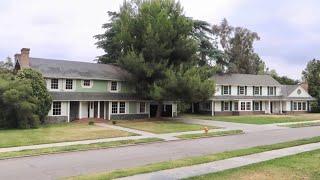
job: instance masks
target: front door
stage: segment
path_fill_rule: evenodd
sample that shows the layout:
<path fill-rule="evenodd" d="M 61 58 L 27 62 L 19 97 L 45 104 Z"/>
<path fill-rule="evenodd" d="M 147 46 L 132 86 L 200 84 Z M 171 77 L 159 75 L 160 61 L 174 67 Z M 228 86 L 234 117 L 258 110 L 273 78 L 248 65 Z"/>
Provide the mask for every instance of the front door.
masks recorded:
<path fill-rule="evenodd" d="M 72 121 L 78 119 L 79 119 L 79 101 L 71 101 L 70 104 L 70 121 Z"/>

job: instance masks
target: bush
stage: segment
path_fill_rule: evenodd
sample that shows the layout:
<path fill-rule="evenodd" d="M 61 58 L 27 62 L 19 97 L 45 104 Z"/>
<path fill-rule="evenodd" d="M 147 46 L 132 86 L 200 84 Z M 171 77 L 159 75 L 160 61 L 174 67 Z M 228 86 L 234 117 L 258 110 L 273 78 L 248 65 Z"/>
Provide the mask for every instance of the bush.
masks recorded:
<path fill-rule="evenodd" d="M 315 113 L 319 113 L 320 111 L 320 107 L 318 103 L 319 102 L 311 102 L 310 107 L 311 105 L 311 112 Z"/>
<path fill-rule="evenodd" d="M 88 123 L 88 125 L 94 125 L 96 123 L 92 120 L 91 119 Z"/>
<path fill-rule="evenodd" d="M 112 121 L 112 124 L 115 125 L 116 125 L 116 121 Z"/>

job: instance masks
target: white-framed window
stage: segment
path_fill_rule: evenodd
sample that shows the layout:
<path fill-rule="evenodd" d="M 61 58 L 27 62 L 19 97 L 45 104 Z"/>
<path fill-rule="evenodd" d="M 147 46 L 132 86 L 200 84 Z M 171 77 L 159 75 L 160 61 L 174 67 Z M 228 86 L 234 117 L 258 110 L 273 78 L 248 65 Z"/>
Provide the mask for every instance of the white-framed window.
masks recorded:
<path fill-rule="evenodd" d="M 239 86 L 239 93 L 240 95 L 244 95 L 245 93 L 245 87 L 243 86 Z"/>
<path fill-rule="evenodd" d="M 118 82 L 116 81 L 111 81 L 111 85 L 110 90 L 113 91 L 118 91 Z"/>
<path fill-rule="evenodd" d="M 139 105 L 139 112 L 141 113 L 145 113 L 146 111 L 146 103 L 144 102 L 140 102 Z"/>
<path fill-rule="evenodd" d="M 118 102 L 112 102 L 111 107 L 111 113 L 113 114 L 117 114 L 118 112 Z"/>
<path fill-rule="evenodd" d="M 246 110 L 246 103 L 245 102 L 241 102 L 240 106 L 241 104 L 241 110 L 244 111 Z"/>
<path fill-rule="evenodd" d="M 51 79 L 51 89 L 58 89 L 59 87 L 59 80 L 57 79 Z"/>
<path fill-rule="evenodd" d="M 57 116 L 61 115 L 61 102 L 55 101 L 54 103 L 53 101 L 52 108 L 52 112 L 53 116 Z"/>
<path fill-rule="evenodd" d="M 254 87 L 254 95 L 261 95 L 260 92 L 260 87 Z"/>
<path fill-rule="evenodd" d="M 275 95 L 276 93 L 276 87 L 268 87 L 268 95 Z"/>
<path fill-rule="evenodd" d="M 256 111 L 260 111 L 260 102 L 258 101 L 254 101 L 254 110 Z"/>
<path fill-rule="evenodd" d="M 297 102 L 293 102 L 293 110 L 297 110 Z"/>
<path fill-rule="evenodd" d="M 119 112 L 120 114 L 124 114 L 125 113 L 125 109 L 126 108 L 125 104 L 126 106 L 125 102 L 119 102 Z"/>
<path fill-rule="evenodd" d="M 71 79 L 66 79 L 65 85 L 65 89 L 68 90 L 72 90 L 73 88 L 73 80 Z"/>
<path fill-rule="evenodd" d="M 238 102 L 234 102 L 234 110 L 237 111 L 238 111 Z"/>
<path fill-rule="evenodd" d="M 302 103 L 300 102 L 298 102 L 298 110 L 301 111 L 302 109 Z"/>
<path fill-rule="evenodd" d="M 223 95 L 229 95 L 229 86 L 222 86 L 223 90 Z"/>
<path fill-rule="evenodd" d="M 251 110 L 251 102 L 246 102 L 246 110 L 249 111 Z"/>
<path fill-rule="evenodd" d="M 91 87 L 91 80 L 83 80 L 83 86 L 86 87 Z"/>
<path fill-rule="evenodd" d="M 224 102 L 224 111 L 229 111 L 229 102 Z"/>

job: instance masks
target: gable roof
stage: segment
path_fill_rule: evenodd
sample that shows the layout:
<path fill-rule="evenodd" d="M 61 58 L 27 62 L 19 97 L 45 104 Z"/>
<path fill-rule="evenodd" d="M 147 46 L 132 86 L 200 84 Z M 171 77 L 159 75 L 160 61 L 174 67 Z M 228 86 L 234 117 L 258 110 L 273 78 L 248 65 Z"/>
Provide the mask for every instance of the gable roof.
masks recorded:
<path fill-rule="evenodd" d="M 234 85 L 253 86 L 281 86 L 281 84 L 269 75 L 261 75 L 243 74 L 217 74 L 210 78 L 214 80 L 216 84 L 223 85 Z"/>
<path fill-rule="evenodd" d="M 283 85 L 281 89 L 281 93 L 284 97 L 288 97 L 293 91 L 297 89 L 300 85 Z"/>
<path fill-rule="evenodd" d="M 38 58 L 34 58 L 30 57 L 30 67 L 41 72 L 44 77 L 55 78 L 66 78 L 81 79 L 104 80 L 123 80 L 128 73 L 124 70 L 119 67 L 113 65 L 92 63 L 75 61 L 60 60 L 50 59 Z"/>

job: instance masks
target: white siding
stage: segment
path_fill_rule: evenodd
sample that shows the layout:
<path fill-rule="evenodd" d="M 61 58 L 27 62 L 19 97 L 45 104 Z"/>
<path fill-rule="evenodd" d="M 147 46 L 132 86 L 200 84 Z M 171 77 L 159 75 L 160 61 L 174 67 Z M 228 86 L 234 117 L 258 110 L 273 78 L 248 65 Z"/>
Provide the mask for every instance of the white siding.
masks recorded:
<path fill-rule="evenodd" d="M 237 93 L 237 87 L 239 86 L 231 86 L 231 95 L 237 95 L 238 91 Z"/>
<path fill-rule="evenodd" d="M 268 88 L 265 86 L 263 86 L 262 89 L 262 96 L 268 96 Z"/>
<path fill-rule="evenodd" d="M 220 112 L 221 110 L 221 102 L 219 101 L 215 101 L 215 104 L 214 102 L 215 107 L 214 108 L 216 112 Z"/>
<path fill-rule="evenodd" d="M 222 87 L 221 85 L 216 85 L 215 94 L 215 96 L 217 96 L 221 95 L 221 91 Z"/>
<path fill-rule="evenodd" d="M 308 91 L 305 91 L 302 87 L 298 87 L 297 89 L 292 92 L 289 96 L 290 97 L 310 97 L 310 95 L 306 92 Z M 301 92 L 301 94 L 296 93 L 298 92 L 299 89 Z"/>
<path fill-rule="evenodd" d="M 68 102 L 61 102 L 61 115 L 59 116 L 68 116 L 69 112 L 68 114 L 68 104 L 69 106 Z M 52 113 L 53 105 L 51 105 L 51 108 L 48 114 L 48 116 L 53 116 L 53 111 Z"/>
<path fill-rule="evenodd" d="M 252 96 L 253 94 L 253 86 L 248 86 L 247 89 L 247 96 Z"/>

